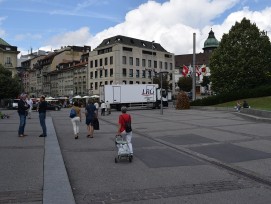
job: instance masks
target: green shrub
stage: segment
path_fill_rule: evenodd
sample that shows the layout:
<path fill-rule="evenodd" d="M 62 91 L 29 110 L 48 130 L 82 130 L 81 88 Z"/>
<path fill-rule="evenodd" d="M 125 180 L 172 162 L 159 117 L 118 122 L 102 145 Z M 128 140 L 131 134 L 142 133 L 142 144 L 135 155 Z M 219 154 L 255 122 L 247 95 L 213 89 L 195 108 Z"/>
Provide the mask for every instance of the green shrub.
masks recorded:
<path fill-rule="evenodd" d="M 248 98 L 255 98 L 260 97 L 271 96 L 271 85 L 269 84 L 270 85 L 260 86 L 254 89 L 240 90 L 238 90 L 234 92 L 224 93 L 199 99 L 196 100 L 191 102 L 191 106 L 207 106 L 214 105 L 227 102 L 243 99 Z"/>

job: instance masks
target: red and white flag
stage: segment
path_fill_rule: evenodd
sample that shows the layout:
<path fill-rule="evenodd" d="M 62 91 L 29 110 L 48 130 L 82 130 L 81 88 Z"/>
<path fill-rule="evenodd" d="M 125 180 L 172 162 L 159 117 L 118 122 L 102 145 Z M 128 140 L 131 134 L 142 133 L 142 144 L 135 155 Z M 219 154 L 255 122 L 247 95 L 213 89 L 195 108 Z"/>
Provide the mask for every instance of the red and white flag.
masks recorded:
<path fill-rule="evenodd" d="M 201 70 L 197 65 L 196 67 L 196 75 L 199 76 L 201 75 Z"/>
<path fill-rule="evenodd" d="M 189 72 L 189 68 L 187 66 L 183 65 L 182 74 L 185 78 Z"/>
<path fill-rule="evenodd" d="M 206 75 L 207 71 L 206 65 L 204 64 L 203 64 L 200 69 L 202 74 L 205 75 Z"/>

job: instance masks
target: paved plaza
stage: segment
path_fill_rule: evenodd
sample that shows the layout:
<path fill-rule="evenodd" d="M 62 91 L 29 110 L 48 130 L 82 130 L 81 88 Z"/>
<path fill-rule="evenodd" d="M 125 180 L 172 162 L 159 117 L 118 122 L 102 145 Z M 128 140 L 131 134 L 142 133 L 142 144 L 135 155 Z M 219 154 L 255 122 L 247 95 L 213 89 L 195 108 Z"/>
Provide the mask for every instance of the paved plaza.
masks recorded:
<path fill-rule="evenodd" d="M 80 127 L 79 139 L 75 141 L 69 114 L 69 109 L 63 109 L 59 111 L 48 111 L 46 120 L 48 131 L 48 138 L 40 138 L 41 130 L 38 119 L 38 113 L 34 111 L 32 119 L 27 119 L 25 133 L 29 135 L 19 139 L 18 132 L 19 119 L 16 110 L 0 110 L 10 115 L 9 119 L 0 119 L 0 203 L 17 203 L 72 204 L 99 203 L 103 204 L 112 203 L 158 204 L 201 203 L 247 203 L 271 203 L 271 129 L 270 120 L 261 120 L 257 117 L 248 117 L 248 115 L 227 110 L 204 110 L 200 109 L 178 110 L 169 107 L 160 114 L 160 110 L 132 110 L 128 111 L 132 116 L 134 159 L 132 163 L 126 160 L 115 164 L 114 159 L 117 153 L 114 140 L 117 130 L 117 120 L 120 112 L 113 111 L 111 115 L 99 116 L 100 124 L 100 130 L 94 132 L 94 139 L 86 137 L 87 133 L 84 117 Z"/>

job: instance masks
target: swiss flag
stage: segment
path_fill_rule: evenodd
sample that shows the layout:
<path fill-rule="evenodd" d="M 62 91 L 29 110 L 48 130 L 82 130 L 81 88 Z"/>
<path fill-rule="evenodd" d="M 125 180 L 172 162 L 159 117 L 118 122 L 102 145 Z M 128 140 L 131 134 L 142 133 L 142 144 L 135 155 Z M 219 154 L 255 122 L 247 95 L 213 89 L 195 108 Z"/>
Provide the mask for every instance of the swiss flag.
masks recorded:
<path fill-rule="evenodd" d="M 185 78 L 186 76 L 189 72 L 189 68 L 187 66 L 183 65 L 183 68 L 182 73 Z"/>
<path fill-rule="evenodd" d="M 206 69 L 206 65 L 203 64 L 200 69 L 201 69 L 201 74 L 202 72 L 205 76 L 207 70 Z"/>
<path fill-rule="evenodd" d="M 201 75 L 201 71 L 197 65 L 196 68 L 196 72 L 197 76 L 200 76 Z"/>

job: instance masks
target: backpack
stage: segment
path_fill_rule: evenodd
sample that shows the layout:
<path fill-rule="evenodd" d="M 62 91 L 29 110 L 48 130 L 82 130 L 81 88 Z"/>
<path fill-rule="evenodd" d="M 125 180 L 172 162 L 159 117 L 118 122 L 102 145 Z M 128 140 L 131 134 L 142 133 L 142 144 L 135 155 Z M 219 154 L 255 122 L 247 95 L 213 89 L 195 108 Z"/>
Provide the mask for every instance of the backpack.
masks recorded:
<path fill-rule="evenodd" d="M 125 121 L 124 117 L 122 116 L 123 119 L 125 123 L 125 131 L 128 133 L 132 131 L 131 122 L 131 118 L 129 121 Z M 129 117 L 130 119 L 130 114 Z"/>
<path fill-rule="evenodd" d="M 70 116 L 68 117 L 72 118 L 76 117 L 77 114 L 76 113 L 75 109 L 72 108 L 70 112 Z"/>

